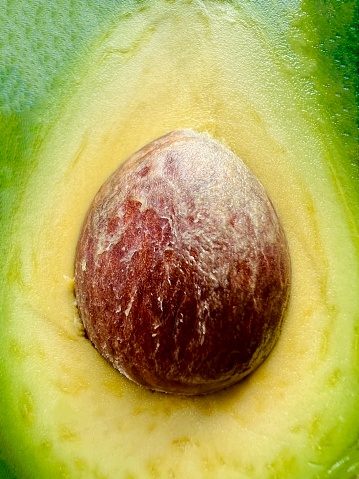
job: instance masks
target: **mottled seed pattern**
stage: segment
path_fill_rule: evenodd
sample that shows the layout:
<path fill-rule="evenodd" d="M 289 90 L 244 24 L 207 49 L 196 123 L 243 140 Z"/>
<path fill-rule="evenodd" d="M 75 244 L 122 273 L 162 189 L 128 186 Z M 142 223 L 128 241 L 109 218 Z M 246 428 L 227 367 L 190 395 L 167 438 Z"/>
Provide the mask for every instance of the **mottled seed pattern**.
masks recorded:
<path fill-rule="evenodd" d="M 290 281 L 290 258 L 284 232 L 275 210 L 262 185 L 244 163 L 229 150 L 208 136 L 187 129 L 171 133 L 151 143 L 136 153 L 111 176 L 99 191 L 90 208 L 78 244 L 75 273 L 75 289 L 79 313 L 89 338 L 103 357 L 126 376 L 139 384 L 156 390 L 184 394 L 204 394 L 230 386 L 254 370 L 268 355 L 278 338 L 289 297 Z"/>

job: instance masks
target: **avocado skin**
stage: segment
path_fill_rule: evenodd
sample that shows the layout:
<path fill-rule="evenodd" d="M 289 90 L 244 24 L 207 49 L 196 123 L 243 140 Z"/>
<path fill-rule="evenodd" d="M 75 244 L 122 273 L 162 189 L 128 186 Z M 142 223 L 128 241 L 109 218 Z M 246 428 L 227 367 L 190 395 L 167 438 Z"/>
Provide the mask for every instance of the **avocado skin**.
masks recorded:
<path fill-rule="evenodd" d="M 9 468 L 5 461 L 0 460 L 0 479 L 16 479 L 16 477 L 13 473 Z"/>
<path fill-rule="evenodd" d="M 0 222 L 3 239 L 0 246 L 1 258 L 6 258 L 1 266 L 1 302 L 4 302 L 9 281 L 7 261 L 8 240 L 14 227 L 10 219 L 18 208 L 29 177 L 37 166 L 35 152 L 45 137 L 52 121 L 50 112 L 47 108 L 55 98 L 61 98 L 62 92 L 72 81 L 68 79 L 72 71 L 76 71 L 76 61 L 116 17 L 124 11 L 137 9 L 132 4 L 104 1 L 98 4 L 88 1 L 60 1 L 53 5 L 43 1 L 23 1 L 14 3 L 9 0 L 0 15 L 0 31 L 6 33 L 0 52 L 0 179 L 1 185 Z M 295 33 L 289 40 L 298 57 L 315 58 L 320 74 L 311 77 L 328 114 L 334 118 L 335 134 L 341 138 L 346 151 L 337 170 L 354 217 L 359 217 L 357 144 L 358 146 L 358 128 L 355 120 L 358 116 L 358 78 L 356 69 L 358 36 L 358 2 L 327 2 L 319 6 L 309 1 L 302 3 L 302 17 L 293 21 Z M 7 401 L 13 400 L 6 392 L 0 396 L 0 478 L 21 479 L 27 477 L 14 472 L 25 469 L 13 463 L 12 456 L 11 432 L 7 433 L 9 421 L 6 417 Z M 358 447 L 354 445 L 341 465 L 333 469 L 333 473 L 324 476 L 350 479 L 359 473 Z M 34 17 L 48 25 L 43 34 L 45 38 L 40 42 L 35 42 L 35 27 L 30 34 L 26 33 L 26 22 L 20 21 L 26 17 L 26 12 L 34 12 Z M 4 361 L 0 349 L 0 384 L 6 389 L 7 373 L 3 366 Z M 0 321 L 6 323 L 6 311 L 1 309 Z M 48 55 L 56 57 L 56 64 L 46 61 Z M 48 24 L 48 14 L 53 8 L 56 12 Z M 25 55 L 20 43 L 25 46 L 32 55 Z M 66 12 L 66 23 L 59 12 Z M 342 458 L 333 458 L 333 462 L 339 463 Z M 316 28 L 316 35 L 307 34 Z M 273 29 L 277 18 L 273 15 Z M 334 133 L 322 132 L 329 137 Z M 20 90 L 24 95 L 15 95 Z M 58 46 L 55 52 L 55 38 Z M 70 30 L 74 35 L 67 35 Z M 335 95 L 339 90 L 340 96 Z"/>

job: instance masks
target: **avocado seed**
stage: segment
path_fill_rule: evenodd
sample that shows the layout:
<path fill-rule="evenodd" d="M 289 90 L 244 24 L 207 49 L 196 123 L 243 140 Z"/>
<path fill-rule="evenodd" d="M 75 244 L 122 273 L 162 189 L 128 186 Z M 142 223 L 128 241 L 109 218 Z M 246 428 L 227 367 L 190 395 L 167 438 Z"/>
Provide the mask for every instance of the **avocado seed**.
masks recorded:
<path fill-rule="evenodd" d="M 277 214 L 264 188 L 248 167 L 228 149 L 208 136 L 189 130 L 179 130 L 159 138 L 137 152 L 115 171 L 98 192 L 89 210 L 78 242 L 75 266 L 75 291 L 78 309 L 88 337 L 102 356 L 125 376 L 139 384 L 155 390 L 188 395 L 213 392 L 234 384 L 257 368 L 268 355 L 278 339 L 289 296 L 290 276 L 290 260 L 286 238 Z"/>

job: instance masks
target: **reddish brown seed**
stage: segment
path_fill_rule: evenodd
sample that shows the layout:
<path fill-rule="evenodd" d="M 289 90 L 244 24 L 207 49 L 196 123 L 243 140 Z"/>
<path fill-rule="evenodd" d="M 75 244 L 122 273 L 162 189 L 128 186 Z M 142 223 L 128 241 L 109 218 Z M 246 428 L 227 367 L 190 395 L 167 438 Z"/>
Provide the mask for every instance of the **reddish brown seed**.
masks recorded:
<path fill-rule="evenodd" d="M 89 338 L 103 357 L 117 369 L 137 383 L 155 390 L 184 394 L 204 394 L 230 386 L 254 370 L 268 355 L 278 338 L 289 295 L 290 275 L 290 258 L 284 232 L 274 208 L 263 187 L 250 170 L 229 150 L 206 135 L 187 130 L 173 132 L 149 144 L 136 153 L 107 180 L 96 196 L 88 212 L 78 244 L 75 269 L 75 290 L 79 313 Z"/>

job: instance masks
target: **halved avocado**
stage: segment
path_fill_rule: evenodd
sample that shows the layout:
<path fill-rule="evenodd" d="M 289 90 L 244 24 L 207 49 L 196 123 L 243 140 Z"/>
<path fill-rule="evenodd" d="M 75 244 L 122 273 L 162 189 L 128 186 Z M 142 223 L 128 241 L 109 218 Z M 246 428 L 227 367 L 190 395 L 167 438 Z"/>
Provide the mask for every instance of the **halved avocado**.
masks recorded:
<path fill-rule="evenodd" d="M 54 2 L 32 1 L 7 2 L 1 13 L 0 108 L 2 288 L 0 324 L 0 477 L 22 479 L 77 478 L 330 479 L 353 479 L 359 472 L 359 293 L 359 272 L 357 142 L 356 2 L 327 2 L 319 7 L 314 2 L 196 1 L 91 2 L 63 0 Z M 206 132 L 229 147 L 252 169 L 267 189 L 279 213 L 288 239 L 293 270 L 291 300 L 280 340 L 265 363 L 244 381 L 218 394 L 188 398 L 150 392 L 126 380 L 99 356 L 84 335 L 74 300 L 73 281 L 76 244 L 87 209 L 100 185 L 127 157 L 147 143 L 168 132 L 182 127 Z"/>

